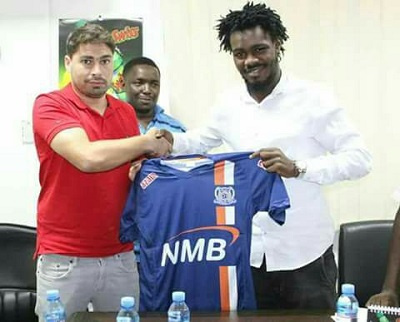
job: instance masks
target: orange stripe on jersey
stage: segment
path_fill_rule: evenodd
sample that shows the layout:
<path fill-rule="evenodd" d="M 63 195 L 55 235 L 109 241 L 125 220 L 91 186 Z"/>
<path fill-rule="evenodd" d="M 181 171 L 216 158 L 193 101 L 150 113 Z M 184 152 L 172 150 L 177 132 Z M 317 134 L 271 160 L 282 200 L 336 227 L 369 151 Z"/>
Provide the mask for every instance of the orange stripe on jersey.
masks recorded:
<path fill-rule="evenodd" d="M 216 217 L 217 215 L 216 221 L 217 225 L 225 225 L 226 223 L 226 218 L 225 207 L 217 206 L 216 209 Z"/>
<path fill-rule="evenodd" d="M 229 280 L 228 267 L 226 266 L 220 266 L 219 269 L 220 290 L 220 292 L 221 311 L 230 311 L 230 305 L 229 286 Z"/>
<path fill-rule="evenodd" d="M 224 185 L 225 178 L 224 177 L 224 167 L 225 163 L 226 162 L 223 161 L 216 163 L 214 169 L 214 183 L 216 186 L 220 185 Z M 216 206 L 216 221 L 217 225 L 220 225 L 225 224 L 225 211 L 224 207 Z"/>
<path fill-rule="evenodd" d="M 225 183 L 225 174 L 224 176 L 225 168 L 225 162 L 223 161 L 216 163 L 214 169 L 214 183 L 216 186 L 219 185 L 224 185 Z"/>

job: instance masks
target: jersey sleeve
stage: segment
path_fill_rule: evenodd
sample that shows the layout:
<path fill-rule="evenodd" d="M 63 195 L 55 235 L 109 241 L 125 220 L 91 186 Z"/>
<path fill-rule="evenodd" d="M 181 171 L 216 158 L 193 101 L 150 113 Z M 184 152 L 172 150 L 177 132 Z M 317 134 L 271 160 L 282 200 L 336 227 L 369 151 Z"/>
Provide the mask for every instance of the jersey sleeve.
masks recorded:
<path fill-rule="evenodd" d="M 52 96 L 45 94 L 46 95 L 41 95 L 35 100 L 33 111 L 33 125 L 34 133 L 39 136 L 50 145 L 52 140 L 59 132 L 68 128 L 81 127 L 81 124 L 78 118 L 68 106 Z"/>
<path fill-rule="evenodd" d="M 289 197 L 282 179 L 277 173 L 270 173 L 262 169 L 263 168 L 255 165 L 251 178 L 251 185 L 254 209 L 254 213 L 261 211 L 267 211 L 273 220 L 282 225 L 285 221 L 286 214 L 285 210 L 290 207 Z"/>

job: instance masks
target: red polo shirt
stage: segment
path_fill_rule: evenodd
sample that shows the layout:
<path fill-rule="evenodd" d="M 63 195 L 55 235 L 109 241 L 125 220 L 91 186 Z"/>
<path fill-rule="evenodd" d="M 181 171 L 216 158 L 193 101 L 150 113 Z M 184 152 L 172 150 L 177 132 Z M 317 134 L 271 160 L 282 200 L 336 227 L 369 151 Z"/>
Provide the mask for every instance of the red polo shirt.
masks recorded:
<path fill-rule="evenodd" d="M 38 202 L 37 217 L 37 228 L 38 236 L 37 241 L 36 254 L 52 253 L 86 257 L 99 257 L 108 256 L 132 249 L 132 245 L 119 243 L 119 236 L 120 217 L 127 197 L 130 184 L 128 173 L 131 164 L 127 163 L 109 171 L 94 173 L 83 173 L 58 154 L 51 149 L 50 144 L 55 135 L 65 129 L 77 127 L 83 128 L 91 141 L 126 138 L 139 135 L 138 124 L 134 110 L 131 106 L 124 102 L 107 95 L 108 106 L 105 113 L 101 115 L 83 103 L 73 90 L 70 84 L 62 90 L 40 95 L 35 102 L 33 110 L 33 124 L 35 143 L 40 163 L 40 172 L 39 176 L 41 188 Z"/>

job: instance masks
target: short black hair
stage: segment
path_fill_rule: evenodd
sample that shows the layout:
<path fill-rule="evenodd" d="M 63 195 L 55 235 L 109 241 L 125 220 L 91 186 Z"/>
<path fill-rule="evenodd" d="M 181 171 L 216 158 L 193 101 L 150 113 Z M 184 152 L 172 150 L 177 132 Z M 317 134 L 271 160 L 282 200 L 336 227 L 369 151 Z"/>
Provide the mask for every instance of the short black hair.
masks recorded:
<path fill-rule="evenodd" d="M 134 58 L 127 62 L 124 66 L 123 73 L 123 77 L 125 78 L 127 73 L 135 66 L 140 65 L 147 65 L 155 67 L 158 71 L 158 72 L 160 76 L 160 72 L 159 68 L 153 60 L 149 58 L 145 57 L 136 57 L 138 58 Z"/>
<path fill-rule="evenodd" d="M 280 42 L 280 52 L 278 56 L 280 58 L 281 54 L 283 54 L 285 50 L 282 45 L 289 37 L 286 32 L 286 29 L 283 25 L 280 16 L 272 9 L 261 3 L 255 4 L 252 2 L 248 2 L 242 9 L 234 11 L 230 10 L 226 16 L 219 19 L 218 23 L 215 27 L 218 32 L 218 38 L 220 41 L 220 49 L 231 53 L 232 51 L 230 40 L 231 34 L 236 31 L 242 31 L 260 26 L 265 32 L 268 32 L 272 39 L 272 40 Z"/>
<path fill-rule="evenodd" d="M 103 43 L 108 46 L 113 54 L 116 46 L 112 36 L 109 31 L 108 31 L 100 25 L 91 23 L 88 23 L 83 26 L 74 30 L 68 36 L 66 42 L 66 53 L 70 58 L 76 52 L 81 44 L 94 43 Z"/>

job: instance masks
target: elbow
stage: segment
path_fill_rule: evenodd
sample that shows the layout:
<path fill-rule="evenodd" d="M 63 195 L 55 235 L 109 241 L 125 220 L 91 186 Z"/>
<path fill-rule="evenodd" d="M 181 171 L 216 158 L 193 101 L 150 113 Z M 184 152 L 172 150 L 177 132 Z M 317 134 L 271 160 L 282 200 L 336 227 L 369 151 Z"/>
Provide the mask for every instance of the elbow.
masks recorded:
<path fill-rule="evenodd" d="M 372 157 L 370 153 L 365 151 L 362 153 L 361 153 L 357 163 L 358 163 L 358 169 L 359 169 L 357 178 L 358 177 L 360 178 L 369 174 L 372 170 L 373 166 Z"/>
<path fill-rule="evenodd" d="M 75 166 L 81 171 L 87 173 L 93 173 L 97 172 L 104 171 L 104 159 L 93 155 L 84 155 L 86 156 L 82 156 Z"/>
<path fill-rule="evenodd" d="M 365 172 L 365 175 L 369 174 L 372 170 L 373 166 L 373 162 L 371 154 L 368 152 L 367 151 L 364 155 Z"/>
<path fill-rule="evenodd" d="M 372 161 L 371 161 L 366 168 L 366 172 L 365 175 L 369 174 L 372 170 L 373 166 L 372 165 Z"/>

